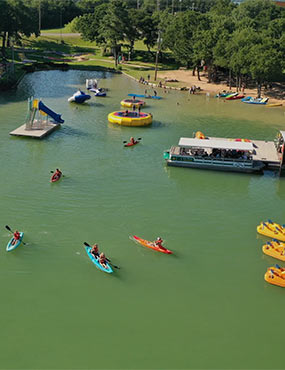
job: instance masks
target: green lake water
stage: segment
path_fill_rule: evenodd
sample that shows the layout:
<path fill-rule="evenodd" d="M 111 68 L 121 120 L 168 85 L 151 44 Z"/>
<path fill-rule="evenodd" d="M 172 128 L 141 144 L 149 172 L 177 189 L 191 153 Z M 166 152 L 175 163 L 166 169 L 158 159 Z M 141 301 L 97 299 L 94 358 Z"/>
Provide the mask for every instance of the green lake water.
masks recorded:
<path fill-rule="evenodd" d="M 210 136 L 273 140 L 278 130 L 284 128 L 284 109 L 245 105 L 239 101 L 225 102 L 221 100 L 172 91 L 168 93 L 158 90 L 164 99 L 160 101 L 147 100 L 148 106 L 142 110 L 152 112 L 155 120 L 150 127 L 140 128 L 120 127 L 107 122 L 107 113 L 120 109 L 120 102 L 129 92 L 142 93 L 146 88 L 125 76 L 99 72 L 67 71 L 48 71 L 26 75 L 16 91 L 0 94 L 0 154 L 1 158 L 0 197 L 0 266 L 1 288 L 0 311 L 0 369 L 284 369 L 284 319 L 285 289 L 266 284 L 263 277 L 267 267 L 280 262 L 262 254 L 261 247 L 267 239 L 255 233 L 257 224 L 269 218 L 285 224 L 285 180 L 270 172 L 260 175 L 251 175 L 166 167 L 163 158 L 163 151 L 176 144 L 181 136 L 191 137 L 194 130 L 200 130 Z M 32 95 L 42 99 L 47 106 L 61 114 L 65 122 L 60 129 L 41 141 L 9 136 L 9 132 L 23 123 L 27 112 L 27 98 Z M 85 89 L 85 78 L 98 78 L 101 86 L 109 89 L 107 98 L 94 98 L 80 107 L 66 101 L 79 87 Z M 121 268 L 110 275 L 101 272 L 90 261 L 83 247 L 83 241 L 95 243 Z M 138 245 L 128 238 L 134 234 L 151 241 L 160 235 L 174 255 L 165 255 Z M 26 244 L 7 254 L 5 249 L 10 236 L 4 225 L 24 231 Z M 50 184 L 50 170 L 61 168 L 65 176 L 59 183 Z M 123 148 L 123 142 L 131 136 L 142 137 L 141 143 L 133 148 Z"/>

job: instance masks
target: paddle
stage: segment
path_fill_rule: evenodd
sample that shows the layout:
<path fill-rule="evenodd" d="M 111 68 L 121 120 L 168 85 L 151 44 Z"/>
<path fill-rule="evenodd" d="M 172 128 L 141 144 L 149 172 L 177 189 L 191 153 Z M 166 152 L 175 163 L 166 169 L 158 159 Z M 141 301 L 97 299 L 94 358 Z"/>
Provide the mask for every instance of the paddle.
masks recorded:
<path fill-rule="evenodd" d="M 110 265 L 117 269 L 120 269 L 120 267 L 115 265 L 111 263 L 110 259 L 109 259 L 105 257 L 106 261 L 107 260 Z M 84 245 L 88 247 L 93 248 L 86 242 L 84 242 Z"/>
<path fill-rule="evenodd" d="M 143 138 L 138 138 L 135 140 L 139 141 Z M 128 141 L 123 141 L 123 143 L 128 143 Z"/>
<path fill-rule="evenodd" d="M 50 171 L 50 173 L 54 173 L 56 171 Z M 64 176 L 61 172 L 61 176 L 63 176 L 64 178 Z"/>
<path fill-rule="evenodd" d="M 8 225 L 5 225 L 5 228 L 13 234 L 14 234 L 14 233 Z M 26 245 L 26 243 L 22 241 L 23 244 Z"/>

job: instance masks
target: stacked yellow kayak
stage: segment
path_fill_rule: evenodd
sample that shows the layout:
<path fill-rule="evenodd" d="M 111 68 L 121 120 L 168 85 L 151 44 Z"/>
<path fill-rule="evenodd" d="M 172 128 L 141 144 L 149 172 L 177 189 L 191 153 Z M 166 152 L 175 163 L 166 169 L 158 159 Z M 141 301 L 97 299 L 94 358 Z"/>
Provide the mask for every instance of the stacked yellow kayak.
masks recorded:
<path fill-rule="evenodd" d="M 273 238 L 280 240 L 285 242 L 285 228 L 284 224 L 282 227 L 281 225 L 270 220 L 269 220 L 265 222 L 261 222 L 260 225 L 257 226 L 257 232 L 260 234 Z"/>
<path fill-rule="evenodd" d="M 285 269 L 280 267 L 281 266 L 276 265 L 275 267 L 269 267 L 266 272 L 264 276 L 265 281 L 269 282 L 268 283 L 282 287 L 285 287 Z"/>
<path fill-rule="evenodd" d="M 268 242 L 262 247 L 263 253 L 272 257 L 280 260 L 285 261 L 285 244 L 275 239 L 274 239 L 270 242 Z"/>

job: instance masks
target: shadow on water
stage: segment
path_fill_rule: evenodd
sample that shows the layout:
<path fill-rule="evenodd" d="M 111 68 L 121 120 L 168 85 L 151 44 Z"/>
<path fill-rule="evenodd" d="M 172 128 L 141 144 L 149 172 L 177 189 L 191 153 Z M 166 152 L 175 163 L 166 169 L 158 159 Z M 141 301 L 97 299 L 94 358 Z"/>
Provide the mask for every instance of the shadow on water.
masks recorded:
<path fill-rule="evenodd" d="M 69 126 L 65 126 L 63 130 L 58 131 L 59 135 L 57 136 L 75 136 L 86 137 L 90 137 L 90 138 L 94 135 L 89 133 L 88 133 L 79 129 L 73 128 Z"/>

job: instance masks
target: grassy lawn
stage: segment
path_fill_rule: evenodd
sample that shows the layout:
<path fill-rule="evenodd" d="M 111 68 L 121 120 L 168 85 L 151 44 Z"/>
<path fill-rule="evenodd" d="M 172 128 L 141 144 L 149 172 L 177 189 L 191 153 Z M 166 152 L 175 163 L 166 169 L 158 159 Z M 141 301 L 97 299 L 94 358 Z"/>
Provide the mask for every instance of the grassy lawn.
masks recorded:
<path fill-rule="evenodd" d="M 88 41 L 84 41 L 79 35 L 68 35 L 70 32 L 67 28 L 62 29 L 55 29 L 42 31 L 41 37 L 31 37 L 23 40 L 23 47 L 28 50 L 15 51 L 14 57 L 16 61 L 30 60 L 40 62 L 68 63 L 70 68 L 99 69 L 115 69 L 114 61 L 112 56 L 102 56 L 101 48 L 94 43 Z M 143 41 L 140 40 L 135 43 L 135 49 L 130 61 L 128 61 L 128 50 L 127 46 L 122 46 L 122 52 L 125 57 L 125 63 L 119 65 L 118 69 L 137 79 L 142 77 L 146 80 L 150 74 L 150 82 L 158 83 L 160 79 L 154 82 L 156 49 L 149 51 Z M 174 69 L 178 69 L 179 65 L 174 60 L 171 53 L 168 51 L 162 54 L 162 60 L 159 59 L 158 67 L 158 71 L 162 71 Z M 183 87 L 178 83 L 168 83 L 168 86 L 179 87 Z M 8 52 L 9 59 L 11 59 L 11 52 Z M 44 35 L 45 31 L 50 35 Z"/>

